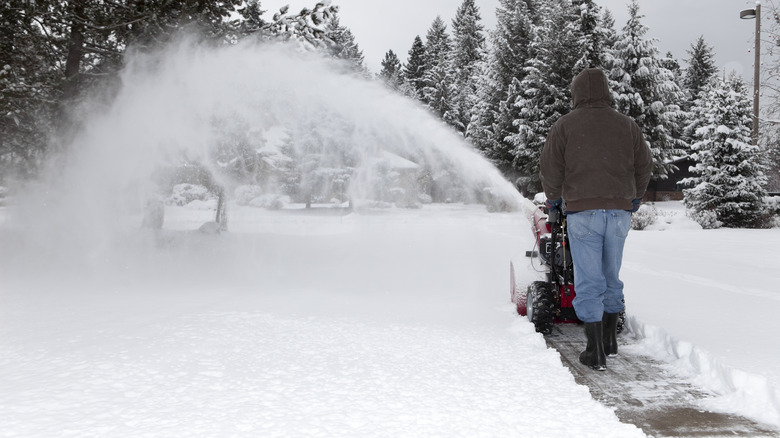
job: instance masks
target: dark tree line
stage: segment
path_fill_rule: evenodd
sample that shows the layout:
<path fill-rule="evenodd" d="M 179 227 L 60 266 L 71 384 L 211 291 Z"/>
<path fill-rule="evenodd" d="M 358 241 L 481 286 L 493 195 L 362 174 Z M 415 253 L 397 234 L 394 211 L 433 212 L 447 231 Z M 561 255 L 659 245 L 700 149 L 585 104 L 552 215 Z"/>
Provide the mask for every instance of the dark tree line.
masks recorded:
<path fill-rule="evenodd" d="M 28 0 L 1 0 L 0 8 L 0 179 L 13 173 L 18 177 L 32 177 L 53 145 L 52 138 L 67 139 L 70 131 L 78 126 L 78 101 L 96 85 L 109 85 L 123 66 L 123 57 L 128 50 L 152 50 L 167 42 L 185 29 L 213 44 L 230 44 L 247 37 L 274 39 L 296 39 L 353 63 L 355 70 L 364 71 L 363 56 L 349 29 L 339 24 L 337 7 L 324 2 L 294 13 L 287 6 L 268 18 L 259 1 L 227 0 L 80 0 L 76 1 Z"/>

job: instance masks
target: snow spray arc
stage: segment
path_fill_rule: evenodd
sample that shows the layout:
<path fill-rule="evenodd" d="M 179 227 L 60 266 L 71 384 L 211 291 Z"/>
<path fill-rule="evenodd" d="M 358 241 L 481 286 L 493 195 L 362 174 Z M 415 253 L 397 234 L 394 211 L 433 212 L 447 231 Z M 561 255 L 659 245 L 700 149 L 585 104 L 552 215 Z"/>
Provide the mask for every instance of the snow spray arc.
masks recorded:
<path fill-rule="evenodd" d="M 232 194 L 237 185 L 252 185 L 267 193 L 286 194 L 298 201 L 306 199 L 322 202 L 354 200 L 384 202 L 408 205 L 430 198 L 435 201 L 472 201 L 483 196 L 486 188 L 508 203 L 518 195 L 492 166 L 478 155 L 455 133 L 417 104 L 390 91 L 377 82 L 358 77 L 343 64 L 309 53 L 301 53 L 290 45 L 248 42 L 233 46 L 214 48 L 182 42 L 151 56 L 131 58 L 123 78 L 124 87 L 114 106 L 123 119 L 138 120 L 137 130 L 152 134 L 156 138 L 137 138 L 136 143 L 172 154 L 171 147 L 185 148 L 188 156 L 208 164 Z"/>
<path fill-rule="evenodd" d="M 121 79 L 121 87 L 111 104 L 88 120 L 65 172 L 66 190 L 99 188 L 100 193 L 84 193 L 82 202 L 97 204 L 110 202 L 143 183 L 160 167 L 180 164 L 182 159 L 204 165 L 231 197 L 240 188 L 252 187 L 252 195 L 269 194 L 287 195 L 292 201 L 336 202 L 355 201 L 412 206 L 425 201 L 483 201 L 487 197 L 513 207 L 520 195 L 496 170 L 453 131 L 419 105 L 385 88 L 382 84 L 359 76 L 342 64 L 311 53 L 302 53 L 291 44 L 250 42 L 218 47 L 199 44 L 185 39 L 153 53 L 129 55 Z"/>

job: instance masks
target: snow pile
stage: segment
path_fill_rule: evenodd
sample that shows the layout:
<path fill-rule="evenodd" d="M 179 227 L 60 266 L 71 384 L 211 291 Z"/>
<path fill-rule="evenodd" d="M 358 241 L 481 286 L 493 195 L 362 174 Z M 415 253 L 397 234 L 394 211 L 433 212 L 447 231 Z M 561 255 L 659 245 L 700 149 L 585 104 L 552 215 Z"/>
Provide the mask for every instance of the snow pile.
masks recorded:
<path fill-rule="evenodd" d="M 624 258 L 623 277 L 626 284 L 626 300 L 630 331 L 639 338 L 645 353 L 666 362 L 679 372 L 689 375 L 699 385 L 718 394 L 719 398 L 704 401 L 708 408 L 739 413 L 780 427 L 780 363 L 774 338 L 777 328 L 772 315 L 780 309 L 780 294 L 771 287 L 777 283 L 775 250 L 780 244 L 780 229 L 763 230 L 735 229 L 704 230 L 684 214 L 682 202 L 662 202 L 655 205 L 659 213 L 659 219 L 644 231 L 633 231 L 629 236 Z"/>
<path fill-rule="evenodd" d="M 728 366 L 714 354 L 692 344 L 672 337 L 664 329 L 643 323 L 632 317 L 627 319 L 627 334 L 637 337 L 641 341 L 635 346 L 648 355 L 668 363 L 678 372 L 691 377 L 696 384 L 719 395 L 717 399 L 703 400 L 705 406 L 716 411 L 730 412 L 735 411 L 765 423 L 780 426 L 780 392 L 766 376 L 747 372 Z"/>

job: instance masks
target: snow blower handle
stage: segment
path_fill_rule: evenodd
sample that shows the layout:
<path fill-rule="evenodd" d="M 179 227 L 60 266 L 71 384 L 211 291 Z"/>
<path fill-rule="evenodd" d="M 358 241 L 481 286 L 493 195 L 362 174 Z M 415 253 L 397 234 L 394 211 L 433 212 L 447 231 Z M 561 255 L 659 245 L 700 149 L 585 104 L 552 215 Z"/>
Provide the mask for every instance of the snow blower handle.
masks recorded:
<path fill-rule="evenodd" d="M 547 221 L 549 223 L 554 223 L 559 224 L 561 219 L 562 211 L 561 207 L 562 203 L 562 199 L 560 198 L 556 200 L 551 200 L 547 199 L 545 202 L 545 206 L 547 209 L 548 216 Z"/>
<path fill-rule="evenodd" d="M 548 199 L 545 201 L 545 205 L 549 211 L 555 210 L 559 210 L 560 211 L 562 203 L 562 198 L 560 198 L 556 200 L 552 200 Z"/>

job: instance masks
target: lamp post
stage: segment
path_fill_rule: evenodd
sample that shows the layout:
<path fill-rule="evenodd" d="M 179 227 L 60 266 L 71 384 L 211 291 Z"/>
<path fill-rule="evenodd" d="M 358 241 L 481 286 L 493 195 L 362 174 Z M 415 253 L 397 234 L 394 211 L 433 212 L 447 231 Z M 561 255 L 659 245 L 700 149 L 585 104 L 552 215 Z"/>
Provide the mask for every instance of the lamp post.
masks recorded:
<path fill-rule="evenodd" d="M 740 19 L 756 19 L 755 34 L 754 84 L 753 115 L 752 136 L 754 145 L 758 145 L 759 119 L 759 101 L 760 79 L 760 38 L 761 16 L 761 5 L 760 0 L 757 0 L 755 9 L 745 9 L 740 12 Z"/>

